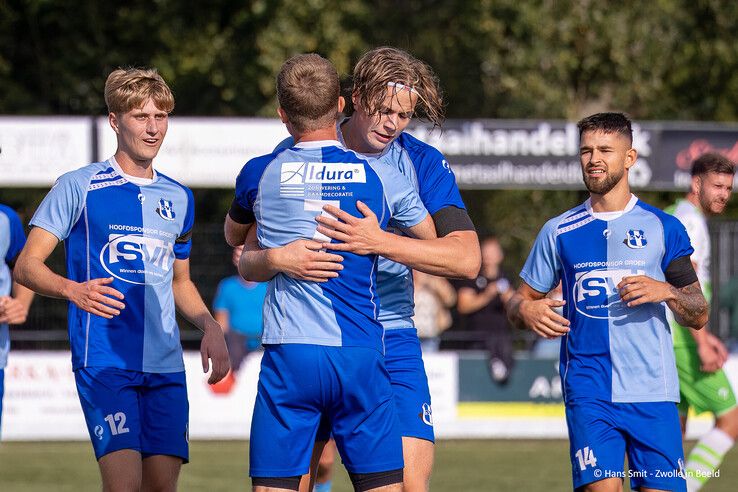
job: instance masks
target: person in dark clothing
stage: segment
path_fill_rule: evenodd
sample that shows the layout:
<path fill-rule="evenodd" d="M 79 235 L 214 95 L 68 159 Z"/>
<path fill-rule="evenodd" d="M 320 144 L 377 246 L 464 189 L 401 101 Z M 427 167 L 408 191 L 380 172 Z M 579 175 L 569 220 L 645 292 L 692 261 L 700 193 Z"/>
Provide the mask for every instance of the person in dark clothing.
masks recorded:
<path fill-rule="evenodd" d="M 457 309 L 460 315 L 466 315 L 466 325 L 469 331 L 482 332 L 483 341 L 474 342 L 475 348 L 482 348 L 489 352 L 489 366 L 491 378 L 501 384 L 507 382 L 513 363 L 513 340 L 511 327 L 508 323 L 505 311 L 505 304 L 512 294 L 510 282 L 501 268 L 504 254 L 497 238 L 489 237 L 482 241 L 481 249 L 482 255 L 482 267 L 476 279 L 462 282 L 459 288 Z"/>

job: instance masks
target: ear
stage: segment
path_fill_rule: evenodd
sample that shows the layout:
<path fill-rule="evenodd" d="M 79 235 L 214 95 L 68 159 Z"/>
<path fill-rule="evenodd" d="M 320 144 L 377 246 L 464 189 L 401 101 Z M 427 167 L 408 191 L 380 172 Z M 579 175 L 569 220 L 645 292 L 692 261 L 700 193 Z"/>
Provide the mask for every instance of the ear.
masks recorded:
<path fill-rule="evenodd" d="M 338 113 L 340 113 L 344 110 L 346 102 L 343 96 L 339 96 L 338 101 Z"/>
<path fill-rule="evenodd" d="M 119 134 L 119 124 L 118 119 L 115 113 L 111 112 L 110 112 L 108 116 L 109 124 L 116 134 Z"/>
<path fill-rule="evenodd" d="M 698 196 L 701 190 L 702 182 L 701 176 L 693 176 L 691 182 L 691 189 L 689 190 L 694 194 Z"/>
<path fill-rule="evenodd" d="M 626 153 L 625 158 L 625 164 L 624 162 L 625 169 L 630 169 L 636 162 L 638 157 L 637 152 L 634 148 L 630 148 Z"/>
<path fill-rule="evenodd" d="M 282 123 L 286 124 L 290 123 L 287 115 L 285 111 L 280 107 L 278 107 L 277 112 L 279 116 Z"/>

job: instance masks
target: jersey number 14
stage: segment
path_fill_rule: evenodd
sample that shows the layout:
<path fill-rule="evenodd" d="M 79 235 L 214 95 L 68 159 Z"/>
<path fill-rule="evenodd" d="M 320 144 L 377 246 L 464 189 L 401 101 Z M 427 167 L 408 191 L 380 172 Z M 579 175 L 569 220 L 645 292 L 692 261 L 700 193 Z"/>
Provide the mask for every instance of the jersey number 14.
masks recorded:
<path fill-rule="evenodd" d="M 596 467 L 597 461 L 592 450 L 588 446 L 576 451 L 575 456 L 577 458 L 581 470 L 584 471 L 589 464 L 593 467 Z"/>

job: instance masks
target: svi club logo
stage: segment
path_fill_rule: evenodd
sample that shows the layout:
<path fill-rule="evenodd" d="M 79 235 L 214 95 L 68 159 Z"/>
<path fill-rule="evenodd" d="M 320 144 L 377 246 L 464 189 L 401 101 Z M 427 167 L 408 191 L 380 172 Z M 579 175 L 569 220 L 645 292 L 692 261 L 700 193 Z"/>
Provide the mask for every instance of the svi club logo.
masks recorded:
<path fill-rule="evenodd" d="M 619 269 L 615 270 L 599 269 L 577 274 L 572 296 L 575 301 L 576 310 L 581 314 L 590 318 L 607 319 L 613 308 L 620 307 L 620 297 L 617 287 L 624 277 L 645 274 L 644 270 Z"/>
<path fill-rule="evenodd" d="M 165 281 L 174 261 L 173 244 L 159 239 L 145 237 L 139 234 L 109 234 L 109 241 L 102 249 L 100 255 L 100 262 L 108 273 L 117 278 L 129 283 L 142 285 L 147 284 L 152 285 L 161 283 Z"/>

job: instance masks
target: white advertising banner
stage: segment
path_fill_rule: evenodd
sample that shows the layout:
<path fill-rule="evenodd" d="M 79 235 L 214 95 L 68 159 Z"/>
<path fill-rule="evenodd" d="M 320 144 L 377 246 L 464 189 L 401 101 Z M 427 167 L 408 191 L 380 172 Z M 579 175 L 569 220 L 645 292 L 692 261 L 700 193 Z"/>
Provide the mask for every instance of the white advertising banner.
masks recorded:
<path fill-rule="evenodd" d="M 65 352 L 45 352 L 13 351 L 5 372 L 5 391 L 2 424 L 2 436 L 4 440 L 87 440 L 88 435 L 77 394 L 69 353 Z M 195 439 L 248 439 L 262 352 L 250 353 L 233 381 L 213 387 L 207 384 L 201 365 L 200 356 L 198 352 L 186 352 L 184 357 L 186 370 L 190 411 L 190 438 Z M 433 418 L 436 425 L 455 420 L 458 390 L 457 373 L 458 358 L 455 353 L 440 353 L 424 357 L 433 399 Z"/>
<path fill-rule="evenodd" d="M 50 187 L 59 175 L 93 161 L 92 150 L 92 119 L 88 117 L 0 117 L 0 186 L 35 186 Z"/>
<path fill-rule="evenodd" d="M 234 188 L 236 177 L 243 166 L 249 159 L 272 152 L 276 145 L 289 136 L 285 127 L 279 119 L 256 118 L 214 118 L 170 117 L 167 134 L 154 164 L 156 169 L 174 179 L 190 187 L 217 187 Z M 115 134 L 110 127 L 107 118 L 98 118 L 99 158 L 106 159 L 114 154 L 117 144 Z"/>

